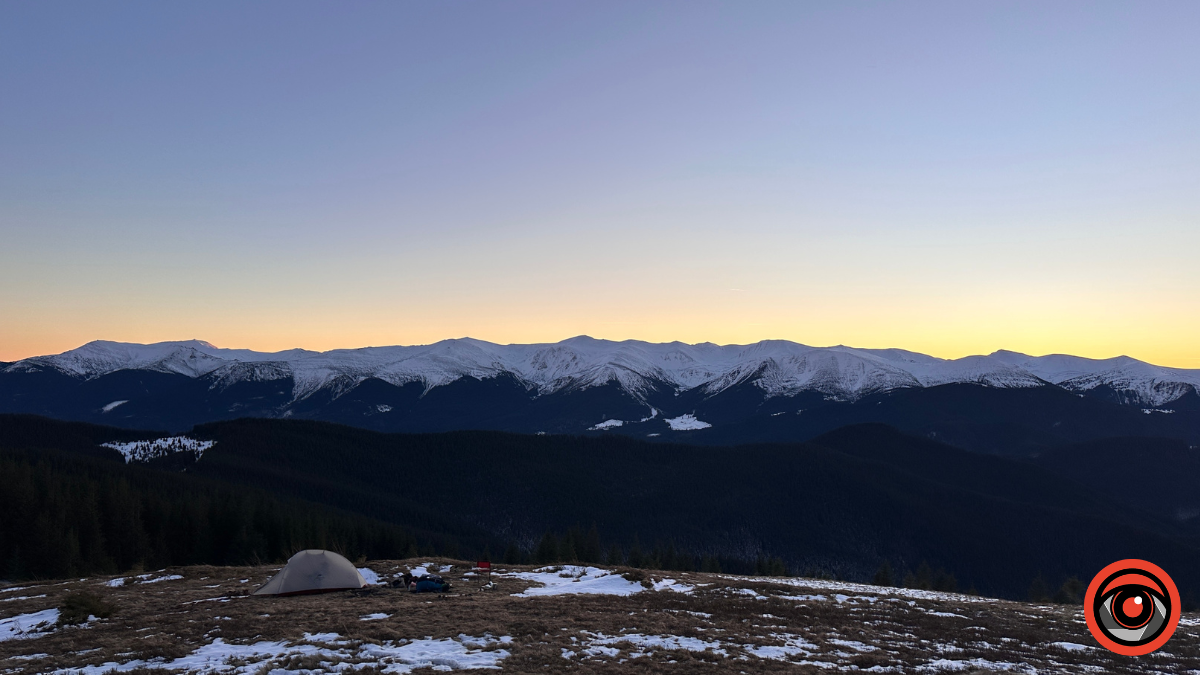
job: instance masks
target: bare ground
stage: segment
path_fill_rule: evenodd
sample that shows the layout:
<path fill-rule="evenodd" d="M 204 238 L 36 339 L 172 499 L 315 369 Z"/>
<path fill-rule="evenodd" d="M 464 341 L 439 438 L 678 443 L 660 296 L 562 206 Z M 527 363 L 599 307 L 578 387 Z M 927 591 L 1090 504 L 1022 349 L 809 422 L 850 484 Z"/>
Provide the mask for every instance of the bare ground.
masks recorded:
<path fill-rule="evenodd" d="M 0 641 L 0 674 L 49 673 L 92 667 L 86 672 L 103 672 L 117 664 L 131 673 L 183 673 L 174 661 L 218 640 L 231 645 L 276 643 L 289 647 L 310 646 L 309 651 L 250 657 L 195 668 L 192 672 L 266 673 L 279 672 L 431 672 L 455 667 L 452 661 L 434 663 L 372 658 L 366 646 L 395 646 L 426 638 L 458 640 L 475 653 L 494 652 L 498 665 L 506 672 L 793 673 L 858 670 L 875 672 L 1200 673 L 1200 615 L 1186 614 L 1171 642 L 1153 655 L 1138 658 L 1117 656 L 1097 646 L 1077 608 L 793 578 L 756 578 L 700 573 L 623 572 L 646 575 L 646 584 L 669 577 L 692 588 L 689 592 L 647 589 L 629 596 L 599 595 L 512 596 L 537 583 L 499 576 L 497 590 L 483 590 L 478 576 L 465 577 L 471 566 L 459 560 L 421 559 L 404 561 L 373 561 L 365 565 L 386 577 L 425 562 L 454 566 L 445 576 L 455 585 L 450 595 L 414 594 L 388 587 L 285 598 L 250 597 L 279 567 L 190 567 L 165 570 L 112 587 L 109 578 L 26 584 L 18 589 L 0 589 L 0 620 L 57 607 L 67 593 L 82 590 L 98 593 L 118 606 L 113 617 Z M 531 571 L 528 567 L 510 566 L 497 572 Z M 183 578 L 139 584 L 175 574 Z M 371 614 L 387 614 L 385 619 L 361 620 Z M 503 644 L 489 638 L 512 637 Z"/>

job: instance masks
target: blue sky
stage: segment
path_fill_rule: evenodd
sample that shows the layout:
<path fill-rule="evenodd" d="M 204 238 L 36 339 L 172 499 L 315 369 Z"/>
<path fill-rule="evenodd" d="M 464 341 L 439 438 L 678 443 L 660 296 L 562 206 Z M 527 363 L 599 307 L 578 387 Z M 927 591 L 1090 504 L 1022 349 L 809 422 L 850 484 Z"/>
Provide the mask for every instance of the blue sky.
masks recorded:
<path fill-rule="evenodd" d="M 1200 367 L 1194 336 L 1200 328 L 1200 129 L 1200 6 L 1195 3 L 304 3 L 47 3 L 0 4 L 0 316 L 0 360 L 64 350 L 92 339 L 154 340 L 199 337 L 223 346 L 324 348 L 422 342 L 466 335 L 503 342 L 555 340 L 582 333 L 611 338 L 731 342 L 783 337 L 807 343 L 902 347 L 948 356 L 1007 349 L 1106 356 L 1122 353 L 1180 366 Z"/>

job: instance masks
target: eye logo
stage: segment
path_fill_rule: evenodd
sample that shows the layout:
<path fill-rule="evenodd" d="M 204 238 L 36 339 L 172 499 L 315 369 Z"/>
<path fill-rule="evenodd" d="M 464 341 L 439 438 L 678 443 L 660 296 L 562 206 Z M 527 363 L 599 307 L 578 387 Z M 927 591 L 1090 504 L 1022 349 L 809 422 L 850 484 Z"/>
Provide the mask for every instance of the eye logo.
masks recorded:
<path fill-rule="evenodd" d="M 1180 618 L 1180 597 L 1175 584 L 1161 568 L 1143 560 L 1129 559 L 1116 562 L 1104 568 L 1090 583 L 1084 599 L 1084 614 L 1090 631 L 1101 645 L 1118 654 L 1133 656 L 1143 655 L 1154 651 L 1166 643 L 1174 633 Z"/>

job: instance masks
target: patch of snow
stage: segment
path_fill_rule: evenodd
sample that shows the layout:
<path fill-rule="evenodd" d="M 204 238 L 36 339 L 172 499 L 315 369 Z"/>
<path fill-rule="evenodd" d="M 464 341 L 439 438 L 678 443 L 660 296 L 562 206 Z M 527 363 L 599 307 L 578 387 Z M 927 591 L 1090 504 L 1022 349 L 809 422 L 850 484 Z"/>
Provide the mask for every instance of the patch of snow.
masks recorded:
<path fill-rule="evenodd" d="M 367 621 L 380 620 L 388 618 L 392 615 L 383 613 L 374 613 L 366 615 L 360 617 L 360 621 Z"/>
<path fill-rule="evenodd" d="M 658 591 L 670 591 L 677 592 L 689 595 L 693 594 L 695 586 L 678 582 L 674 579 L 664 579 L 653 584 L 653 590 Z"/>
<path fill-rule="evenodd" d="M 754 577 L 738 577 L 721 575 L 721 577 L 732 581 L 765 583 L 811 589 L 834 591 L 842 591 L 860 594 L 864 593 L 883 594 L 918 599 L 949 601 L 964 603 L 986 603 L 992 601 L 982 597 L 945 592 L 893 587 L 881 587 L 867 584 L 806 578 Z M 789 596 L 778 596 L 785 599 Z"/>
<path fill-rule="evenodd" d="M 164 575 L 164 576 L 153 578 L 146 578 L 137 582 L 139 584 L 149 584 L 183 579 L 183 575 Z M 151 575 L 142 575 L 148 577 Z"/>
<path fill-rule="evenodd" d="M 39 594 L 41 595 L 27 596 L 22 596 L 12 597 L 0 599 L 0 602 L 6 602 L 21 601 L 26 600 L 44 598 L 48 596 L 45 594 Z"/>
<path fill-rule="evenodd" d="M 114 588 L 123 586 L 127 583 L 125 578 L 116 578 L 108 581 L 103 585 Z"/>
<path fill-rule="evenodd" d="M 993 672 L 1001 672 L 1016 671 L 1034 675 L 1039 671 L 1031 665 L 1022 663 L 995 662 L 980 658 L 961 660 L 937 659 L 917 667 L 916 670 L 921 672 L 970 671 L 983 670 Z"/>
<path fill-rule="evenodd" d="M 112 402 L 105 405 L 101 408 L 102 413 L 107 413 L 118 407 L 123 404 L 128 402 L 128 400 L 118 400 Z"/>
<path fill-rule="evenodd" d="M 193 439 L 183 436 L 156 439 L 149 441 L 117 442 L 104 443 L 100 446 L 116 450 L 124 456 L 126 463 L 137 462 L 143 462 L 181 452 L 188 452 L 194 454 L 197 460 L 216 443 L 215 441 Z"/>
<path fill-rule="evenodd" d="M 379 404 L 375 406 L 376 410 L 380 413 L 385 413 L 389 412 L 393 410 L 392 406 L 384 404 Z"/>
<path fill-rule="evenodd" d="M 818 646 L 798 635 L 786 634 L 776 634 L 772 636 L 785 642 L 781 645 L 764 645 L 746 646 L 745 651 L 761 659 L 784 661 L 796 655 L 809 656 L 820 651 Z"/>
<path fill-rule="evenodd" d="M 1090 651 L 1094 649 L 1093 647 L 1076 643 L 1066 642 L 1054 642 L 1049 645 L 1055 647 L 1068 651 Z"/>
<path fill-rule="evenodd" d="M 510 656 L 506 649 L 484 650 L 494 644 L 511 644 L 511 637 L 505 636 L 498 639 L 487 636 L 476 638 L 460 635 L 456 638 L 415 640 L 398 646 L 391 642 L 380 644 L 364 644 L 356 655 L 363 660 L 370 659 L 382 666 L 381 671 L 388 673 L 409 673 L 416 668 L 430 668 L 434 670 L 499 669 L 501 661 Z"/>
<path fill-rule="evenodd" d="M 712 425 L 697 419 L 693 414 L 685 414 L 678 417 L 664 420 L 673 431 L 698 430 L 712 427 Z"/>
<path fill-rule="evenodd" d="M 874 651 L 879 648 L 872 645 L 868 645 L 859 641 L 836 639 L 829 639 L 828 643 L 850 648 L 860 652 L 867 652 Z"/>
<path fill-rule="evenodd" d="M 331 671 L 356 670 L 350 661 L 370 661 L 384 673 L 408 673 L 420 668 L 439 670 L 478 669 L 498 669 L 501 661 L 510 654 L 506 649 L 486 649 L 499 644 L 511 644 L 511 637 L 494 638 L 488 635 L 478 638 L 461 635 L 456 638 L 414 640 L 376 644 L 364 643 L 355 648 L 356 642 L 339 638 L 335 633 L 305 634 L 304 639 L 293 643 L 263 641 L 247 645 L 230 644 L 219 638 L 187 655 L 171 661 L 156 659 L 148 661 L 138 660 L 122 663 L 113 662 L 55 671 L 56 675 L 100 675 L 112 672 L 121 673 L 144 668 L 183 671 L 191 673 L 243 675 L 260 672 L 275 675 L 290 672 L 281 667 L 275 668 L 293 657 L 312 656 L 329 663 Z"/>
<path fill-rule="evenodd" d="M 442 574 L 450 571 L 453 567 L 452 565 L 440 566 L 433 563 L 424 563 L 423 565 L 410 569 L 410 574 L 415 577 L 418 577 L 430 574 Z"/>
<path fill-rule="evenodd" d="M 385 585 L 387 581 L 380 580 L 379 576 L 376 572 L 369 568 L 363 567 L 365 568 L 357 568 L 357 570 L 364 580 L 369 585 Z"/>
<path fill-rule="evenodd" d="M 59 609 L 48 609 L 37 612 L 23 614 L 0 620 L 0 642 L 11 640 L 35 638 L 53 631 L 59 616 Z"/>
<path fill-rule="evenodd" d="M 16 586 L 10 587 L 0 589 L 0 593 L 5 593 L 10 592 L 21 591 L 26 590 L 33 587 L 23 587 Z"/>
<path fill-rule="evenodd" d="M 513 594 L 518 597 L 533 597 L 570 594 L 591 594 L 628 596 L 645 590 L 642 584 L 630 581 L 611 571 L 593 567 L 573 566 L 567 565 L 541 568 L 531 572 L 498 574 L 501 576 L 522 579 L 542 584 L 540 587 L 532 587 L 519 594 Z"/>
<path fill-rule="evenodd" d="M 720 641 L 708 641 L 695 638 L 670 635 L 646 635 L 637 633 L 612 636 L 606 636 L 602 634 L 596 634 L 589 637 L 587 644 L 607 646 L 618 644 L 627 643 L 637 648 L 643 653 L 647 653 L 655 649 L 666 650 L 682 650 L 697 652 L 711 651 L 716 654 L 727 656 L 728 652 L 723 648 Z"/>
<path fill-rule="evenodd" d="M 610 419 L 588 428 L 588 430 L 594 431 L 601 430 L 606 430 L 623 426 L 624 422 L 622 420 Z"/>

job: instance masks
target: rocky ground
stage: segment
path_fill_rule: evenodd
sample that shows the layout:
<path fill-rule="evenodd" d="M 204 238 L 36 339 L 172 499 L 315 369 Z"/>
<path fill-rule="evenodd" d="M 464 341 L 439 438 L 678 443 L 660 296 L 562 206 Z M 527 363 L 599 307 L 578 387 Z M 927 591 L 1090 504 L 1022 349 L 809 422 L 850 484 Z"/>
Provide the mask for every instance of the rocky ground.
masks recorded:
<path fill-rule="evenodd" d="M 977 597 L 798 578 L 768 578 L 696 573 L 659 573 L 625 569 L 504 567 L 496 570 L 497 589 L 483 590 L 481 577 L 462 561 L 424 559 L 360 563 L 369 581 L 382 581 L 363 590 L 282 598 L 250 597 L 279 566 L 240 568 L 191 567 L 118 577 L 13 585 L 0 588 L 0 673 L 332 673 L 400 673 L 492 668 L 513 672 L 711 672 L 752 673 L 860 670 L 871 672 L 1200 673 L 1200 615 L 1186 613 L 1176 634 L 1162 650 L 1142 658 L 1120 657 L 1098 647 L 1088 632 L 1079 608 L 1019 603 Z M 72 626 L 55 626 L 64 598 L 77 590 L 95 593 L 114 606 L 113 615 Z M 395 575 L 418 566 L 441 573 L 455 585 L 449 595 L 413 594 L 385 585 Z"/>

